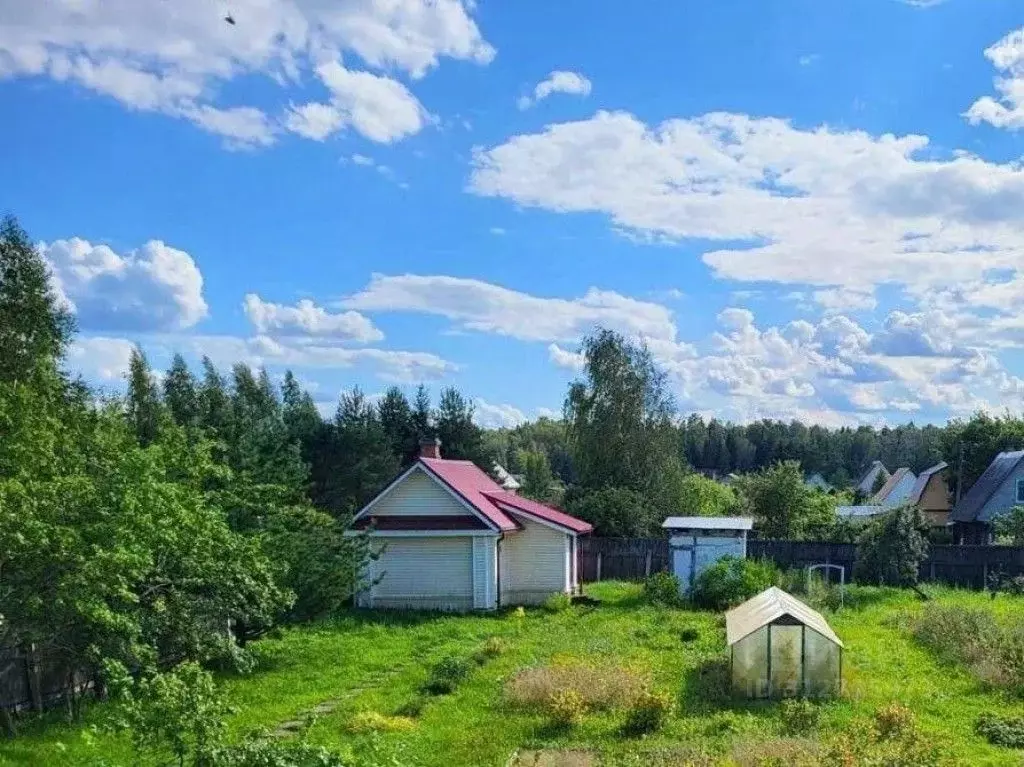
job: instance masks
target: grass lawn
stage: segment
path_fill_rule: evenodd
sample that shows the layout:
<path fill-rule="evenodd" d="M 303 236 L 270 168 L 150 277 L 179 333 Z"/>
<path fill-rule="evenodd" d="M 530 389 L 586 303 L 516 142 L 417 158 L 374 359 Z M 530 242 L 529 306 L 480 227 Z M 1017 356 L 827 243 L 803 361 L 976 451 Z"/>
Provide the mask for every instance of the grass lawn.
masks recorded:
<path fill-rule="evenodd" d="M 307 734 L 311 741 L 375 757 L 383 765 L 506 765 L 515 750 L 532 747 L 578 749 L 607 760 L 684 744 L 727 755 L 738 741 L 770 737 L 781 730 L 776 704 L 713 703 L 701 699 L 696 672 L 724 653 L 724 620 L 717 614 L 643 605 L 638 585 L 602 582 L 586 589 L 602 603 L 551 614 L 540 609 L 491 615 L 451 616 L 354 613 L 333 621 L 289 630 L 279 638 L 260 641 L 261 669 L 249 677 L 226 677 L 221 681 L 238 713 L 230 720 L 233 734 L 272 729 L 287 721 L 300 720 L 321 703 L 324 713 L 314 718 Z M 828 617 L 847 647 L 844 659 L 845 699 L 824 706 L 822 731 L 836 731 L 896 700 L 916 711 L 923 730 L 941 740 L 953 765 L 1021 765 L 1023 753 L 989 745 L 972 731 L 977 716 L 984 711 L 1024 714 L 1024 704 L 984 690 L 964 670 L 945 667 L 899 627 L 899 614 L 921 609 L 913 593 L 853 587 L 851 595 L 858 604 Z M 678 696 L 679 710 L 662 732 L 639 741 L 621 735 L 622 712 L 590 714 L 580 726 L 567 732 L 552 729 L 544 715 L 511 707 L 503 698 L 503 681 L 523 667 L 571 659 L 630 667 L 652 675 L 656 687 Z M 26 732 L 18 740 L 0 742 L 0 764 L 37 765 L 79 764 L 136 765 L 127 741 L 98 731 L 103 706 L 88 711 L 83 725 L 52 724 Z M 451 695 L 429 698 L 410 731 L 351 736 L 345 726 L 355 713 L 368 710 L 390 715 L 420 697 L 430 662 L 449 654 L 466 657 L 495 635 L 504 639 L 508 650 L 480 667 Z M 1003 596 L 991 603 L 986 595 L 934 589 L 937 602 L 991 607 L 1004 615 L 1024 609 L 1024 599 Z M 690 626 L 699 630 L 698 639 L 683 643 L 679 633 Z"/>

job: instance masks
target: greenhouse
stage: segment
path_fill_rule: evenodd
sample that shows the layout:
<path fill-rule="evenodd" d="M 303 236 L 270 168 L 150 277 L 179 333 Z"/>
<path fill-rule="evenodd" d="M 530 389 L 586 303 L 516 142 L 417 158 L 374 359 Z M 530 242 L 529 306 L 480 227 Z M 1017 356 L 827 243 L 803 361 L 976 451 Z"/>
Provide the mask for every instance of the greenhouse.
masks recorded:
<path fill-rule="evenodd" d="M 731 652 L 731 680 L 734 694 L 750 698 L 785 697 L 802 696 L 820 698 L 838 696 L 841 691 L 842 659 L 843 645 L 822 615 L 782 590 L 772 587 L 726 613 L 727 642 Z"/>

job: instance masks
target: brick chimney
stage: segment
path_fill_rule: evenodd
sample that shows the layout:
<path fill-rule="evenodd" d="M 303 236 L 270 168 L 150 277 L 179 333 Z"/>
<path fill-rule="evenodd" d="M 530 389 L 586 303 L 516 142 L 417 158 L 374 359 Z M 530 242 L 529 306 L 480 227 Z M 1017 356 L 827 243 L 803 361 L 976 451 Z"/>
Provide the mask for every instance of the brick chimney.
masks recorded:
<path fill-rule="evenodd" d="M 441 441 L 436 438 L 426 438 L 420 440 L 420 457 L 437 459 L 441 459 Z"/>

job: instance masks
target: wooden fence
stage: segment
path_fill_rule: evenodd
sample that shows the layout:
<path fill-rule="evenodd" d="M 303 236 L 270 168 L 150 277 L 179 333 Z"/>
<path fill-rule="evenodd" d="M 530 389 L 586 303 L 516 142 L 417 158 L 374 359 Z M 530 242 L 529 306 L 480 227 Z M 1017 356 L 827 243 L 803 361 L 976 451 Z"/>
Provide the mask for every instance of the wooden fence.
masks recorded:
<path fill-rule="evenodd" d="M 86 689 L 90 682 L 84 674 L 76 673 L 73 679 L 66 665 L 44 652 L 11 648 L 0 648 L 0 709 L 11 711 L 26 709 L 41 711 L 62 701 L 73 682 L 76 690 Z"/>
<path fill-rule="evenodd" d="M 1024 575 L 1024 547 L 933 545 L 920 570 L 920 580 L 978 589 L 984 588 L 991 575 L 1017 576 Z M 581 575 L 585 582 L 610 579 L 639 580 L 653 573 L 670 569 L 670 553 L 667 539 L 623 539 L 591 537 L 581 539 Z M 748 540 L 748 557 L 773 560 L 780 568 L 803 568 L 812 564 L 835 564 L 845 568 L 847 581 L 852 580 L 857 556 L 857 544 L 822 542 L 760 540 Z"/>

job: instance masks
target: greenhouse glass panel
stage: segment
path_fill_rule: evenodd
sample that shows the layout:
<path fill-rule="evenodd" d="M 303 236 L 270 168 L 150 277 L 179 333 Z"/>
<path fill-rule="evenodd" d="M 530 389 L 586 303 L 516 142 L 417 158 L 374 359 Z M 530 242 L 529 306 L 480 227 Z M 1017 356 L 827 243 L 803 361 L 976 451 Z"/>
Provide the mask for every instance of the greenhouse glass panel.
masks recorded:
<path fill-rule="evenodd" d="M 751 697 L 766 697 L 768 687 L 767 671 L 768 663 L 768 630 L 766 626 L 732 645 L 732 686 L 735 694 Z"/>
<path fill-rule="evenodd" d="M 795 696 L 800 694 L 802 674 L 802 639 L 803 627 L 799 625 L 784 625 L 774 624 L 769 627 L 771 634 L 770 648 L 771 658 L 771 695 L 776 696 Z"/>
<path fill-rule="evenodd" d="M 805 669 L 805 690 L 808 697 L 837 697 L 841 691 L 841 648 L 812 629 L 806 629 L 804 657 Z"/>

